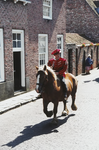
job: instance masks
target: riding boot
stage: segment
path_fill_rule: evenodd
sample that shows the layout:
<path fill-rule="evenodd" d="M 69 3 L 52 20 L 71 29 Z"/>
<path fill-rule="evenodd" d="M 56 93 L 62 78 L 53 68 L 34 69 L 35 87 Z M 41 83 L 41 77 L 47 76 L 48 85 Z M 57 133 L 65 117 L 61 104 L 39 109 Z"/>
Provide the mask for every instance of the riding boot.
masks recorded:
<path fill-rule="evenodd" d="M 63 90 L 64 94 L 64 98 L 67 98 L 67 86 L 65 80 L 65 78 L 63 77 L 61 78 Z"/>
<path fill-rule="evenodd" d="M 63 82 L 64 84 L 64 97 L 67 98 L 67 87 L 65 82 Z"/>
<path fill-rule="evenodd" d="M 38 98 L 36 99 L 42 98 L 41 92 L 36 98 Z"/>

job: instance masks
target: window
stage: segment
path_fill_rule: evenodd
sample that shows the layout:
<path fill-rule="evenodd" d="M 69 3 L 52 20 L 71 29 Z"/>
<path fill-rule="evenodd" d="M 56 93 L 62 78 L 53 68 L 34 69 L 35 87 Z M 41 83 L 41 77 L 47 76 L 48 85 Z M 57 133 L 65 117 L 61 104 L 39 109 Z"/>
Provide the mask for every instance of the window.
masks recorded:
<path fill-rule="evenodd" d="M 61 57 L 63 57 L 63 35 L 57 35 L 57 48 L 61 50 Z"/>
<path fill-rule="evenodd" d="M 21 34 L 19 33 L 13 33 L 13 48 L 21 48 Z"/>
<path fill-rule="evenodd" d="M 47 66 L 48 58 L 48 35 L 46 34 L 39 34 L 38 38 L 38 42 L 39 54 L 39 66 L 42 66 L 46 64 Z"/>
<path fill-rule="evenodd" d="M 52 0 L 43 0 L 43 18 L 46 19 L 50 19 L 51 21 L 52 17 Z"/>
<path fill-rule="evenodd" d="M 3 31 L 4 30 L 0 29 L 0 82 L 4 81 L 4 55 L 3 42 Z"/>
<path fill-rule="evenodd" d="M 14 30 L 13 29 L 12 34 L 13 38 L 12 36 L 13 42 L 13 50 L 14 52 L 21 51 L 23 51 L 21 50 L 25 48 L 23 48 L 24 42 L 23 43 L 24 38 L 23 35 L 24 37 L 24 32 L 21 30 Z"/>

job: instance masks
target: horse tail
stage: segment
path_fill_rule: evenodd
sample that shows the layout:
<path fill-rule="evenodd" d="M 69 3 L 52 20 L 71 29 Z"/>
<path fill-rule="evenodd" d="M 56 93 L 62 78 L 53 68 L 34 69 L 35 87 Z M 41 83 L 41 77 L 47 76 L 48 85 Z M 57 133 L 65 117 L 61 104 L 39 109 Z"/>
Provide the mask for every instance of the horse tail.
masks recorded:
<path fill-rule="evenodd" d="M 74 75 L 73 82 L 73 89 L 72 93 L 74 96 L 77 91 L 78 81 Z"/>

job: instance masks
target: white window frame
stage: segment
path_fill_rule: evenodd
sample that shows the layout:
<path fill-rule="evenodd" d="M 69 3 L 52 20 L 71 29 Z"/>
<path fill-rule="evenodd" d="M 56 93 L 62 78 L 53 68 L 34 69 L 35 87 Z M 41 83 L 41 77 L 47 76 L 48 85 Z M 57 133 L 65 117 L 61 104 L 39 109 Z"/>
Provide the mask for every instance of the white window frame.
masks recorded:
<path fill-rule="evenodd" d="M 38 46 L 39 58 L 38 66 L 41 67 L 45 65 L 47 65 L 48 59 L 48 35 L 46 34 L 38 34 Z M 39 48 L 41 47 L 39 46 L 40 38 L 39 37 L 45 37 L 46 39 L 45 43 L 46 42 L 45 48 L 45 52 L 42 53 L 42 51 L 41 53 Z M 45 54 L 45 64 L 41 65 L 40 64 L 40 54 Z"/>
<path fill-rule="evenodd" d="M 61 51 L 61 57 L 63 57 L 63 35 L 57 35 L 57 49 L 58 47 L 58 38 L 61 38 L 61 48 L 59 48 Z"/>
<path fill-rule="evenodd" d="M 3 38 L 3 29 L 0 29 L 0 82 L 3 82 L 4 80 L 4 51 Z"/>
<path fill-rule="evenodd" d="M 24 31 L 22 30 L 12 30 L 12 35 L 13 33 L 17 33 L 21 34 L 21 48 L 16 48 L 18 47 L 14 48 L 13 47 L 13 52 L 19 52 L 20 50 L 21 54 L 21 86 L 24 87 L 25 87 L 25 64 L 24 51 Z"/>
<path fill-rule="evenodd" d="M 51 5 L 49 6 L 43 3 L 43 7 L 49 7 L 50 9 L 50 16 L 44 16 L 43 14 L 43 19 L 45 19 L 52 20 L 52 0 L 48 0 L 46 1 L 50 1 L 50 3 Z M 44 11 L 44 8 L 43 9 Z"/>

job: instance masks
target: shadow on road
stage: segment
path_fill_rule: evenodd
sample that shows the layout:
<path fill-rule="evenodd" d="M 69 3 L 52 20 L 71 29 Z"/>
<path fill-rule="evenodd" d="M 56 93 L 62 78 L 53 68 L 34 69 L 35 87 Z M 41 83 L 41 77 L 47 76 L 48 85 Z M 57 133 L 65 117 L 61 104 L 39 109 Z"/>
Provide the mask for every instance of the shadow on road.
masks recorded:
<path fill-rule="evenodd" d="M 99 83 L 99 78 L 97 78 L 92 81 L 95 81 Z"/>
<path fill-rule="evenodd" d="M 90 75 L 90 73 L 82 73 L 81 75 L 83 76 Z"/>
<path fill-rule="evenodd" d="M 63 116 L 60 120 L 59 118 L 62 116 L 58 117 L 58 124 L 56 125 L 51 124 L 51 120 L 53 119 L 46 120 L 41 122 L 40 123 L 33 126 L 34 125 L 27 126 L 23 129 L 24 130 L 20 132 L 21 134 L 21 135 L 17 137 L 17 138 L 10 142 L 4 145 L 1 146 L 6 146 L 14 148 L 15 147 L 25 141 L 29 140 L 34 137 L 37 136 L 39 136 L 45 134 L 50 134 L 54 132 L 55 133 L 59 132 L 57 128 L 65 123 L 66 123 L 69 118 L 74 116 L 76 114 L 72 114 L 70 115 L 69 115 L 63 119 L 62 120 Z"/>
<path fill-rule="evenodd" d="M 92 81 L 90 80 L 86 80 L 88 81 L 84 81 L 84 83 L 88 83 Z"/>
<path fill-rule="evenodd" d="M 91 80 L 84 81 L 84 83 L 88 83 L 92 81 L 95 81 L 99 83 L 99 78 L 95 78 L 97 79 Z"/>

